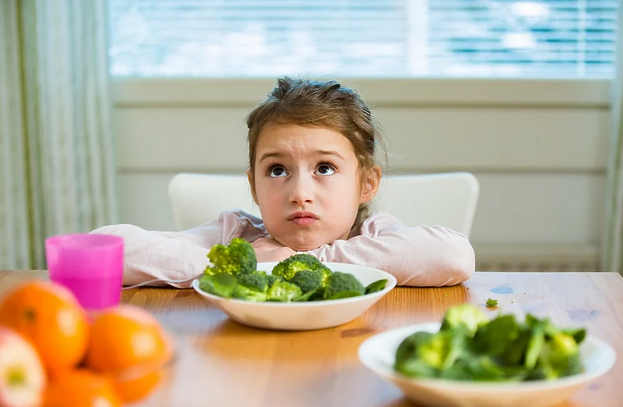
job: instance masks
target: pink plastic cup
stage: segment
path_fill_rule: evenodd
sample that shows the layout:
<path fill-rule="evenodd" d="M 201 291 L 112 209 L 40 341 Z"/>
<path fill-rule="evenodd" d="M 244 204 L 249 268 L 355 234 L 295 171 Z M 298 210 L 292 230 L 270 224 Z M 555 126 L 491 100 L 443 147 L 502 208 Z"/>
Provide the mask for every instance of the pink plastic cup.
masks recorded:
<path fill-rule="evenodd" d="M 82 306 L 88 310 L 100 310 L 119 304 L 122 286 L 124 245 L 123 238 L 116 236 L 97 234 L 68 234 L 49 237 L 45 242 L 47 263 L 51 280 L 68 288 L 76 297 Z"/>

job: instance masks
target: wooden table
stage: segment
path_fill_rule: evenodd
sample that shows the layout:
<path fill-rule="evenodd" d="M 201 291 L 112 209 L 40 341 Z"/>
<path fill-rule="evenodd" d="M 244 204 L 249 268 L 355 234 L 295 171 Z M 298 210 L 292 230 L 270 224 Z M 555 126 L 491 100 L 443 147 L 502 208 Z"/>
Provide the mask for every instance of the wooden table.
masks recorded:
<path fill-rule="evenodd" d="M 211 306 L 192 290 L 157 288 L 132 289 L 123 293 L 122 302 L 141 306 L 153 312 L 176 337 L 179 353 L 168 406 L 222 406 L 231 407 L 275 406 L 279 407 L 302 406 L 370 406 L 385 407 L 414 406 L 402 397 L 398 389 L 385 382 L 366 369 L 358 360 L 357 351 L 360 344 L 371 335 L 396 327 L 440 320 L 448 306 L 469 302 L 477 305 L 493 316 L 499 311 L 484 308 L 486 298 L 499 299 L 499 309 L 523 317 L 528 311 L 540 317 L 549 316 L 557 325 L 586 327 L 589 333 L 605 340 L 615 348 L 618 358 L 613 368 L 602 378 L 575 394 L 570 400 L 558 407 L 604 406 L 623 406 L 623 279 L 616 273 L 514 273 L 478 272 L 471 280 L 459 286 L 440 288 L 396 288 L 366 313 L 350 323 L 331 329 L 303 332 L 281 332 L 253 329 L 231 321 L 219 310 Z M 47 272 L 0 271 L 0 295 L 21 280 L 32 278 L 47 279 Z"/>

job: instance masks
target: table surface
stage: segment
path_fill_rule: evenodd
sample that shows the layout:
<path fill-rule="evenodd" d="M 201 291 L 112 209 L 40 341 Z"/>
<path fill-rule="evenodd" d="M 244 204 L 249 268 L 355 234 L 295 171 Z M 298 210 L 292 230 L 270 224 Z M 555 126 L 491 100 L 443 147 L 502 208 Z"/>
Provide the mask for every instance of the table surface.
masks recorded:
<path fill-rule="evenodd" d="M 363 315 L 348 324 L 329 329 L 301 332 L 282 332 L 250 328 L 229 320 L 227 316 L 191 289 L 140 288 L 123 291 L 122 302 L 146 308 L 156 315 L 175 338 L 179 355 L 172 381 L 169 406 L 200 406 L 209 405 L 233 407 L 242 406 L 373 406 L 384 407 L 415 406 L 403 398 L 397 388 L 379 378 L 360 363 L 357 354 L 359 345 L 370 336 L 392 328 L 440 320 L 448 307 L 467 302 L 476 304 L 492 317 L 501 311 L 522 317 L 528 312 L 540 317 L 548 316 L 558 325 L 586 327 L 589 333 L 606 341 L 613 346 L 618 356 L 615 365 L 605 376 L 574 394 L 569 400 L 557 407 L 622 406 L 623 400 L 623 278 L 617 273 L 544 273 L 478 272 L 468 281 L 458 286 L 437 288 L 395 288 Z M 46 271 L 0 271 L 0 295 L 13 286 L 26 279 L 48 279 Z M 498 310 L 487 310 L 484 305 L 487 298 L 499 299 Z"/>

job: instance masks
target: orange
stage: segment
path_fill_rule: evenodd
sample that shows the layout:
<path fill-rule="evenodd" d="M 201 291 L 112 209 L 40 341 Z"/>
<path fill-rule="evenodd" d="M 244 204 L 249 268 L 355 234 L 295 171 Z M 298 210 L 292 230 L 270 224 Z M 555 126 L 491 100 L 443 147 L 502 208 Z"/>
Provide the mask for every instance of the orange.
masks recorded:
<path fill-rule="evenodd" d="M 171 342 L 159 322 L 148 312 L 138 307 L 126 305 L 121 306 L 107 310 L 96 316 L 91 326 L 91 338 L 87 349 L 86 366 L 97 371 L 103 372 L 116 379 L 114 385 L 124 401 L 133 401 L 144 397 L 158 384 L 163 366 L 169 359 L 172 353 Z M 125 377 L 122 382 L 121 377 Z"/>
<path fill-rule="evenodd" d="M 116 391 L 124 402 L 132 402 L 140 400 L 149 395 L 158 385 L 163 379 L 165 372 L 164 370 L 160 370 L 160 366 L 154 366 L 153 370 L 147 369 L 143 372 L 139 370 L 136 375 L 128 379 L 122 378 L 112 378 L 113 384 Z"/>
<path fill-rule="evenodd" d="M 44 394 L 44 399 L 42 407 L 121 407 L 122 403 L 111 382 L 105 377 L 98 373 L 85 370 L 75 370 L 66 372 L 51 383 L 47 388 Z"/>
<path fill-rule="evenodd" d="M 9 292 L 0 302 L 0 324 L 9 326 L 17 331 L 32 343 L 38 352 L 47 370 L 52 374 L 75 366 L 83 359 L 88 342 L 88 336 L 89 328 L 86 314 L 71 292 L 63 286 L 48 282 L 32 281 L 17 287 Z"/>

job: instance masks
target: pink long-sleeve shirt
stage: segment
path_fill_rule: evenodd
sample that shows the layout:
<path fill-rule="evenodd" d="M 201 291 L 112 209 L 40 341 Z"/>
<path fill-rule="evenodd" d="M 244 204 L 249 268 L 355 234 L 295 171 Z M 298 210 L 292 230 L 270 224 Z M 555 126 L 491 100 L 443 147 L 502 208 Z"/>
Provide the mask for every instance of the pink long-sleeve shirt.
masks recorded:
<path fill-rule="evenodd" d="M 307 252 L 326 262 L 340 262 L 367 266 L 387 271 L 396 277 L 398 285 L 415 286 L 434 286 L 455 285 L 470 278 L 475 268 L 475 256 L 471 245 L 464 235 L 442 226 L 427 226 L 407 227 L 389 213 L 375 213 L 363 222 L 360 228 L 353 230 L 347 240 L 339 240 Z M 125 243 L 124 285 L 131 285 L 154 279 L 181 280 L 200 275 L 209 263 L 206 255 L 214 244 L 227 244 L 232 238 L 239 237 L 252 243 L 257 239 L 270 237 L 261 219 L 242 211 L 225 211 L 215 220 L 185 231 L 175 232 L 147 231 L 136 226 L 125 224 L 106 226 L 90 232 L 123 236 Z M 172 285 L 179 287 L 190 287 L 190 282 Z"/>

